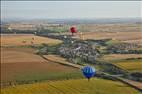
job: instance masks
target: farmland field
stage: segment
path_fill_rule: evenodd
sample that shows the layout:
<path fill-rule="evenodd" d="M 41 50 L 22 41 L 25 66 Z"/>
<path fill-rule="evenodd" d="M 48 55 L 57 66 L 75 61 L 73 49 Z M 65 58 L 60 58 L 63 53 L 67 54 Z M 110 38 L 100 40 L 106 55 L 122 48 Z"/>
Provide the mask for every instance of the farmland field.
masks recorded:
<path fill-rule="evenodd" d="M 55 74 L 61 74 L 62 75 L 66 73 L 70 73 L 74 72 L 79 73 L 79 71 L 75 68 L 67 66 L 64 66 L 60 64 L 45 60 L 41 57 L 33 53 L 33 49 L 29 48 L 2 48 L 1 57 L 1 74 L 2 74 L 1 78 L 2 82 L 14 81 L 19 80 L 23 81 L 24 80 L 36 80 L 47 79 L 49 75 L 50 76 L 55 76 Z M 53 73 L 54 75 L 51 74 Z M 56 75 L 58 76 L 60 75 Z"/>
<path fill-rule="evenodd" d="M 110 39 L 117 40 L 128 43 L 134 43 L 142 45 L 142 32 L 138 31 L 128 32 L 130 31 L 124 32 L 111 32 L 107 31 L 109 32 L 83 32 L 83 33 L 82 35 L 84 39 Z"/>
<path fill-rule="evenodd" d="M 89 81 L 89 82 L 85 79 L 70 80 L 58 81 L 53 81 L 41 83 L 37 83 L 28 85 L 21 85 L 14 87 L 10 87 L 2 90 L 2 94 L 138 94 L 140 93 L 136 90 L 122 83 L 115 81 L 115 82 L 110 80 L 106 80 L 94 78 Z"/>
<path fill-rule="evenodd" d="M 70 66 L 67 66 L 52 62 L 44 59 L 40 56 L 35 54 L 36 50 L 30 47 L 26 46 L 24 45 L 31 45 L 30 43 L 26 43 L 23 45 L 21 42 L 22 38 L 23 39 L 27 41 L 32 40 L 32 37 L 34 37 L 35 43 L 40 45 L 42 43 L 52 44 L 53 45 L 61 43 L 61 41 L 48 38 L 40 37 L 32 35 L 27 35 L 23 34 L 18 35 L 6 34 L 7 35 L 2 35 L 1 42 L 1 81 L 2 83 L 17 82 L 17 81 L 20 82 L 29 81 L 27 82 L 38 80 L 36 81 L 47 80 L 53 80 L 62 79 L 66 79 L 74 77 L 74 78 L 78 77 L 82 77 L 82 76 L 79 70 Z"/>
<path fill-rule="evenodd" d="M 62 43 L 62 41 L 54 39 L 36 36 L 34 35 L 27 35 L 23 34 L 19 35 L 6 34 L 1 36 L 1 81 L 2 87 L 4 87 L 2 90 L 2 94 L 17 94 L 15 93 L 22 94 L 66 94 L 66 92 L 68 92 L 67 94 L 111 94 L 112 92 L 115 94 L 138 94 L 138 91 L 120 82 L 115 81 L 105 80 L 97 78 L 93 78 L 89 83 L 86 79 L 80 79 L 84 77 L 83 76 L 81 72 L 82 71 L 76 68 L 80 68 L 80 65 L 76 65 L 68 62 L 65 58 L 59 57 L 61 56 L 51 54 L 42 56 L 35 54 L 36 50 L 28 45 L 39 45 L 43 43 L 49 44 L 50 45 L 54 45 Z M 121 56 L 121 54 L 119 55 L 112 55 L 104 57 L 105 59 L 110 58 L 107 60 L 111 59 L 115 59 L 119 56 L 119 59 L 131 58 L 137 58 L 141 56 L 137 55 L 126 55 Z M 86 33 L 85 37 L 91 38 L 90 35 L 93 37 L 103 39 L 105 35 L 104 36 L 104 32 L 99 33 L 97 32 L 88 32 L 90 33 Z M 140 71 L 140 67 L 139 64 L 141 63 L 132 63 L 137 65 L 127 66 L 123 64 L 122 63 L 122 68 L 126 69 L 127 70 L 133 70 Z M 117 62 L 113 64 L 115 64 L 119 67 L 119 62 Z M 133 36 L 129 36 L 133 38 L 131 39 L 135 39 L 137 38 Z M 109 38 L 115 35 L 111 34 L 113 35 L 104 38 Z M 122 39 L 126 37 L 125 33 L 123 37 Z M 132 38 L 126 38 L 128 39 L 123 39 L 125 40 L 130 39 Z M 139 35 L 135 32 L 133 34 Z M 132 66 L 136 67 L 132 69 Z M 9 85 L 9 84 L 13 83 L 13 85 Z M 110 33 L 108 35 L 112 33 L 110 31 Z M 21 84 L 23 85 L 19 85 L 19 83 Z M 7 84 L 4 83 L 8 83 L 8 86 Z M 131 32 L 130 35 L 132 34 Z M 138 39 L 140 38 L 139 36 Z M 120 65 L 121 67 L 121 62 Z M 70 80 L 73 79 L 75 80 Z M 57 80 L 59 81 L 54 81 Z M 9 86 L 11 87 L 6 87 Z"/>
<path fill-rule="evenodd" d="M 108 54 L 110 55 L 105 55 L 102 57 L 101 57 L 103 60 L 110 61 L 120 60 L 125 59 L 131 59 L 132 58 L 133 59 L 142 58 L 142 55 L 138 54 Z"/>
<path fill-rule="evenodd" d="M 136 59 L 132 60 L 124 60 L 120 61 L 122 60 L 118 61 L 112 63 L 119 67 L 123 69 L 129 71 L 133 71 L 131 72 L 136 71 L 142 72 L 142 59 L 138 60 L 134 60 Z"/>
<path fill-rule="evenodd" d="M 115 2 L 111 1 L 107 2 L 104 0 L 102 2 L 94 1 L 86 1 L 88 2 L 81 1 L 77 2 L 73 1 L 69 2 L 59 1 L 44 1 L 37 2 L 33 0 L 29 2 L 25 0 L 24 2 L 18 2 L 15 0 L 2 0 L 2 4 L 1 7 L 2 11 L 0 27 L 0 66 L 0 90 L 0 94 L 142 94 L 142 24 L 141 9 L 142 2 L 138 1 L 130 2 L 132 1 L 121 2 L 123 1 Z"/>
<path fill-rule="evenodd" d="M 1 36 L 1 45 L 4 46 L 16 46 L 31 45 L 36 45 L 44 43 L 46 43 L 50 45 L 55 45 L 61 43 L 62 41 L 54 39 L 48 38 L 37 36 L 30 34 L 4 34 L 2 35 Z"/>
<path fill-rule="evenodd" d="M 105 55 L 98 59 L 109 62 L 127 71 L 132 72 L 142 72 L 142 55 L 140 54 L 108 54 L 110 55 Z"/>

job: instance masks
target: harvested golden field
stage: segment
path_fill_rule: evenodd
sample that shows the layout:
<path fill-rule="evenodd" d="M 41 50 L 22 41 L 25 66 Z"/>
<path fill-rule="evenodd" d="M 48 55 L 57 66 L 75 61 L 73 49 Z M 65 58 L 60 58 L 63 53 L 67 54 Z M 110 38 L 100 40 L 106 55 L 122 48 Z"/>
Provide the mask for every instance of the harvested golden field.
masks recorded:
<path fill-rule="evenodd" d="M 1 37 L 1 45 L 4 46 L 16 46 L 31 45 L 36 45 L 44 43 L 46 43 L 50 45 L 55 45 L 61 43 L 62 41 L 54 39 L 49 38 L 45 37 L 47 38 L 44 37 L 36 36 L 32 34 L 2 34 Z"/>
<path fill-rule="evenodd" d="M 138 54 L 108 54 L 110 55 L 105 55 L 102 57 L 101 58 L 101 59 L 109 61 L 114 60 L 128 59 L 132 58 L 136 59 L 137 58 L 142 58 L 142 55 Z"/>
<path fill-rule="evenodd" d="M 114 62 L 112 63 L 119 67 L 125 70 L 130 71 L 138 71 L 142 72 L 142 60 L 123 60 L 125 61 L 120 61 Z"/>
<path fill-rule="evenodd" d="M 141 31 L 142 29 L 142 24 L 136 24 L 132 23 L 134 24 L 83 24 L 78 26 L 78 28 L 79 26 L 81 31 L 92 32 L 99 32 L 97 31 L 102 32 L 126 32 L 131 31 L 129 32 L 137 31 Z"/>
<path fill-rule="evenodd" d="M 129 43 L 134 43 L 142 45 L 142 39 L 138 39 L 134 40 L 128 40 L 122 42 Z M 141 35 L 141 37 L 142 37 L 142 36 Z"/>
<path fill-rule="evenodd" d="M 8 29 L 13 30 L 26 30 L 24 31 L 29 30 L 37 30 L 36 25 L 32 24 L 9 24 Z"/>
<path fill-rule="evenodd" d="M 136 90 L 128 86 L 127 85 L 120 82 L 108 80 L 94 78 L 89 81 L 89 82 L 85 79 L 70 80 L 58 81 L 53 81 L 41 83 L 32 84 L 28 85 L 20 85 L 15 87 L 11 87 L 3 89 L 2 89 L 1 93 L 4 94 L 138 94 L 140 93 Z"/>
<path fill-rule="evenodd" d="M 108 54 L 110 55 L 105 55 L 100 58 L 98 58 L 98 59 L 109 62 L 125 70 L 134 72 L 139 71 L 137 72 L 142 72 L 142 59 L 139 58 L 142 58 L 142 55 L 140 54 Z"/>
<path fill-rule="evenodd" d="M 123 40 L 123 41 L 127 40 L 131 40 L 142 39 L 142 34 L 141 36 L 142 32 L 136 31 L 138 32 L 135 31 L 133 32 L 84 32 L 83 35 L 84 33 L 84 38 L 87 39 L 105 39 L 110 38 L 118 40 Z"/>

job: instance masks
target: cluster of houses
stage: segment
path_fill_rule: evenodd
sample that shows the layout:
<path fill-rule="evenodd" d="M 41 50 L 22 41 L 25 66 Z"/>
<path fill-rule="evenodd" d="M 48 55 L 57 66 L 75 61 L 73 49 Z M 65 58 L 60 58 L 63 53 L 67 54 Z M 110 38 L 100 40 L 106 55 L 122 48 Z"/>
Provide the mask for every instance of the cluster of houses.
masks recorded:
<path fill-rule="evenodd" d="M 121 44 L 116 44 L 109 47 L 107 49 L 109 53 L 114 53 L 127 54 L 142 54 L 142 50 L 138 50 L 136 49 L 141 49 L 142 47 L 141 45 L 139 45 L 132 43 L 119 43 Z"/>
<path fill-rule="evenodd" d="M 61 55 L 67 58 L 72 58 L 73 59 L 77 57 L 81 58 L 82 59 L 91 63 L 95 63 L 96 59 L 95 61 L 96 57 L 98 57 L 100 55 L 98 50 L 94 47 L 95 46 L 89 43 L 90 42 L 87 42 L 83 41 L 85 42 L 81 41 L 83 42 L 77 41 L 73 41 L 69 44 L 63 44 L 61 47 L 60 46 L 58 50 L 60 54 Z"/>

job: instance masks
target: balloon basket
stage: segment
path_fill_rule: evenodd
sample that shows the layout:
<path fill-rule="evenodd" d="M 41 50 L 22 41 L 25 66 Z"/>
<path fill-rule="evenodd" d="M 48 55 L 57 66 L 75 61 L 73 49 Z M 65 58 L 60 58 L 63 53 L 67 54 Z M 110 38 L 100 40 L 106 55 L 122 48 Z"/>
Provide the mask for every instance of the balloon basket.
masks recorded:
<path fill-rule="evenodd" d="M 88 83 L 90 80 L 91 79 L 88 79 Z"/>

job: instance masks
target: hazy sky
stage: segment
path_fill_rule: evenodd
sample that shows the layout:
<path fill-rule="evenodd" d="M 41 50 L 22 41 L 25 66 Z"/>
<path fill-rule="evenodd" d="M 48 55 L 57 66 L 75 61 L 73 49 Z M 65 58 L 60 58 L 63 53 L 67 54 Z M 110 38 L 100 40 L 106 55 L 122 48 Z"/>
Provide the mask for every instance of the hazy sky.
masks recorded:
<path fill-rule="evenodd" d="M 28 19 L 32 19 L 39 18 L 37 19 L 55 18 L 101 18 L 103 17 L 108 18 L 130 17 L 140 17 L 142 14 L 142 1 L 2 1 L 1 4 L 1 15 L 2 19 L 13 18 L 18 18 L 20 19 L 24 18 Z"/>

